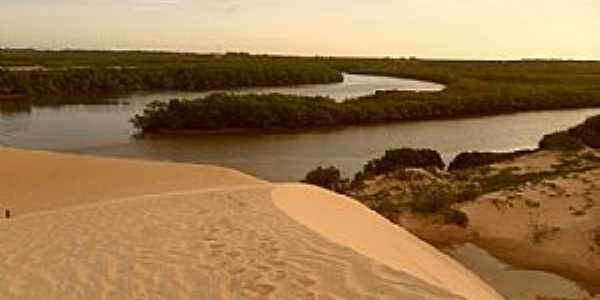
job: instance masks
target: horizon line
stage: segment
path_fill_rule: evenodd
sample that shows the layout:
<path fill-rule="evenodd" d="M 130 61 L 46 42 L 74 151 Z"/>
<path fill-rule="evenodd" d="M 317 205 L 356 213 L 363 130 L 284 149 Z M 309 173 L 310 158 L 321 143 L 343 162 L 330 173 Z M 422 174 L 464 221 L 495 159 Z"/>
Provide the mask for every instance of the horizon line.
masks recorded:
<path fill-rule="evenodd" d="M 316 53 L 311 55 L 289 52 L 256 52 L 240 50 L 234 50 L 212 51 L 185 49 L 157 48 L 131 48 L 125 47 L 121 48 L 117 47 L 102 48 L 88 47 L 4 47 L 0 46 L 0 51 L 27 51 L 50 52 L 118 52 L 130 52 L 153 53 L 195 55 L 241 55 L 262 56 L 300 58 L 337 58 L 360 59 L 382 59 L 405 60 L 442 61 L 474 61 L 497 62 L 515 62 L 520 61 L 524 62 L 528 61 L 551 62 L 600 62 L 600 59 L 575 58 L 571 57 L 533 57 L 507 58 L 462 57 L 421 57 L 417 55 L 368 55 L 320 54 Z"/>

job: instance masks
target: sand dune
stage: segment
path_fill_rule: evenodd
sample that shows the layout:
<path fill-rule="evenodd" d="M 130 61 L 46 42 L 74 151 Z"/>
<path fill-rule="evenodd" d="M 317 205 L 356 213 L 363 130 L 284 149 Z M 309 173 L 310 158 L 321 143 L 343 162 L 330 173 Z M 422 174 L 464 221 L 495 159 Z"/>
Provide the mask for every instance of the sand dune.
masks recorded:
<path fill-rule="evenodd" d="M 1 186 L 2 205 L 9 205 L 16 212 L 14 218 L 0 221 L 0 299 L 348 299 L 464 299 L 501 299 L 473 275 L 404 231 L 393 232 L 391 224 L 379 224 L 378 217 L 348 199 L 352 204 L 347 208 L 328 205 L 335 196 L 321 190 L 301 186 L 275 185 L 223 168 L 102 159 L 6 149 L 0 149 L 0 174 L 4 179 Z M 347 212 L 352 226 L 319 227 L 307 219 L 286 209 L 285 202 L 296 203 L 304 196 L 322 212 L 313 216 L 328 216 L 326 209 L 342 209 L 331 214 L 338 218 Z M 354 229 L 358 227 L 384 231 L 389 243 L 374 248 L 366 245 L 374 240 Z"/>
<path fill-rule="evenodd" d="M 268 183 L 234 170 L 213 166 L 137 161 L 89 157 L 45 152 L 25 151 L 0 147 L 0 208 L 9 207 L 16 216 L 26 213 L 106 200 L 122 198 L 130 196 L 207 188 L 229 187 L 233 185 L 256 184 L 266 184 Z"/>

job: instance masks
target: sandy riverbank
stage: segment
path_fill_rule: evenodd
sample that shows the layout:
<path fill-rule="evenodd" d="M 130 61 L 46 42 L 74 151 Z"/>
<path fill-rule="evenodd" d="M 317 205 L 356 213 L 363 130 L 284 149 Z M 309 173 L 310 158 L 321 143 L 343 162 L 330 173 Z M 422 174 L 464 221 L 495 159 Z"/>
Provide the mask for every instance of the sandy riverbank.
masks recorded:
<path fill-rule="evenodd" d="M 542 151 L 521 157 L 514 160 L 489 166 L 495 170 L 514 170 L 515 174 L 532 174 L 544 172 L 559 172 L 560 164 L 590 166 L 586 171 L 561 174 L 538 182 L 533 181 L 521 186 L 508 188 L 479 197 L 475 200 L 457 204 L 454 207 L 465 213 L 470 221 L 467 228 L 441 223 L 438 218 L 407 215 L 400 220 L 401 224 L 423 239 L 440 246 L 466 242 L 474 243 L 490 252 L 494 256 L 514 266 L 530 270 L 542 270 L 552 272 L 573 280 L 579 283 L 592 293 L 600 293 L 600 181 L 600 170 L 596 162 L 600 157 L 597 151 L 587 150 L 579 153 L 565 153 Z"/>
<path fill-rule="evenodd" d="M 9 299 L 462 299 L 503 299 L 480 280 L 454 261 L 350 199 L 337 196 L 322 190 L 300 185 L 275 185 L 232 170 L 216 167 L 95 158 L 0 148 L 0 207 L 10 209 L 14 217 L 0 220 L 0 294 Z"/>
<path fill-rule="evenodd" d="M 572 174 L 530 185 L 514 190 L 507 190 L 487 195 L 472 203 L 468 203 L 461 208 L 471 219 L 471 229 L 479 235 L 478 243 L 496 256 L 512 264 L 530 269 L 538 269 L 550 271 L 563 275 L 585 285 L 591 292 L 600 293 L 600 198 L 600 169 L 593 169 L 588 171 Z M 542 152 L 496 166 L 503 168 L 518 168 L 523 172 L 550 170 L 563 159 L 558 153 Z"/>

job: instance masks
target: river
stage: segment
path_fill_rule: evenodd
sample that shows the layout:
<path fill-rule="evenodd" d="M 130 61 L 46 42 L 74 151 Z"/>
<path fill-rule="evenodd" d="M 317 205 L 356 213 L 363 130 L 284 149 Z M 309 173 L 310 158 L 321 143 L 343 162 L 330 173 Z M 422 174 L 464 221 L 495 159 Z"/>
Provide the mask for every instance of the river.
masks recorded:
<path fill-rule="evenodd" d="M 125 157 L 220 165 L 235 168 L 267 180 L 278 181 L 295 181 L 300 179 L 311 169 L 320 165 L 336 165 L 346 176 L 350 176 L 359 170 L 365 162 L 380 155 L 387 149 L 402 147 L 423 147 L 439 150 L 446 162 L 462 151 L 501 151 L 535 147 L 542 135 L 577 124 L 589 116 L 600 113 L 600 109 L 590 109 L 523 113 L 489 117 L 439 121 L 426 121 L 351 127 L 329 130 L 262 134 L 249 133 L 208 134 L 191 137 L 167 137 L 159 139 L 133 139 L 134 129 L 128 121 L 133 115 L 142 111 L 145 104 L 155 100 L 165 100 L 173 98 L 195 98 L 204 96 L 208 93 L 169 92 L 165 93 L 137 93 L 116 100 L 124 104 L 110 105 L 67 105 L 55 107 L 34 107 L 27 112 L 0 113 L 0 145 L 31 149 L 40 149 L 106 156 Z M 304 95 L 320 95 L 332 97 L 339 101 L 349 98 L 371 94 L 378 90 L 409 90 L 425 92 L 438 91 L 445 87 L 434 83 L 396 78 L 345 74 L 345 82 L 334 84 L 292 87 L 237 90 L 236 93 L 262 93 L 279 92 Z"/>

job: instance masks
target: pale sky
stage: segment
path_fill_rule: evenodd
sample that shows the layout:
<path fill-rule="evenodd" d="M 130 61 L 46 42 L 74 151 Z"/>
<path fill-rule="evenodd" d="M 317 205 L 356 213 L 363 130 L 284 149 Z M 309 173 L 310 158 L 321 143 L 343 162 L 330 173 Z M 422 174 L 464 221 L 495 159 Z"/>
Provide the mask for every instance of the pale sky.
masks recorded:
<path fill-rule="evenodd" d="M 0 0 L 0 47 L 68 48 L 99 49 L 153 49 L 206 52 L 225 51 L 246 51 L 254 53 L 317 55 L 388 56 L 399 57 L 413 56 L 432 58 L 557 58 L 600 59 L 600 0 L 297 0 L 293 1 L 277 0 Z"/>

